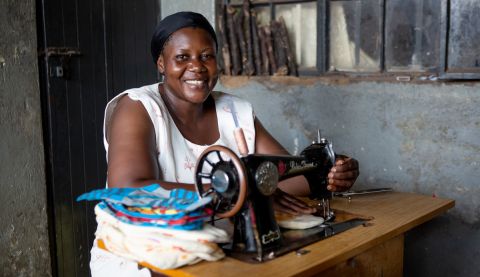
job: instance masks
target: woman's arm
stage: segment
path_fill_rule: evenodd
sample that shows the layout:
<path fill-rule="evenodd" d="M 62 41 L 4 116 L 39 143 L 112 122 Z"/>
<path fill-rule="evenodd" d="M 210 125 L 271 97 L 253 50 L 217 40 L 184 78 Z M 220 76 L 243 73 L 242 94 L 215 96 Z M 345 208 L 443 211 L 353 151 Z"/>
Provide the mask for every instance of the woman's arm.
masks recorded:
<path fill-rule="evenodd" d="M 279 155 L 289 155 L 288 151 L 274 138 L 268 132 L 263 126 L 258 119 L 255 119 L 255 124 L 256 138 L 255 145 L 256 153 L 260 154 Z M 279 187 L 285 192 L 298 196 L 308 196 L 310 192 L 309 186 L 306 179 L 302 176 L 298 176 L 291 178 L 287 179 L 279 183 Z"/>
<path fill-rule="evenodd" d="M 328 175 L 328 184 L 327 188 L 331 191 L 343 191 L 347 190 L 352 186 L 359 174 L 359 168 L 358 161 L 352 158 L 341 155 L 339 155 L 336 160 L 335 164 L 332 168 Z M 276 197 L 276 202 L 281 201 L 280 205 L 280 209 L 290 209 L 290 214 L 292 211 L 299 212 L 306 211 L 304 208 L 303 202 L 294 201 L 289 194 L 297 196 L 308 196 L 310 192 L 309 186 L 307 180 L 301 175 L 279 182 L 278 187 L 284 192 L 280 197 Z M 274 139 L 262 125 L 258 119 L 255 119 L 256 141 L 256 153 L 263 154 L 267 154 L 280 155 L 289 154 L 287 150 L 281 146 L 279 142 Z M 277 204 L 277 209 L 279 208 Z"/>
<path fill-rule="evenodd" d="M 157 159 L 157 154 L 154 128 L 147 112 L 140 101 L 135 101 L 127 97 L 122 97 L 118 102 L 113 113 L 107 130 L 106 137 L 109 144 L 108 155 L 108 175 L 107 180 L 109 187 L 139 187 L 156 183 L 167 189 L 181 188 L 192 190 L 195 186 L 189 185 L 165 182 L 160 180 L 160 171 Z"/>
<path fill-rule="evenodd" d="M 309 193 L 309 187 L 306 179 L 302 176 L 296 176 L 283 181 L 278 184 L 279 187 L 274 194 L 274 206 L 275 210 L 292 214 L 303 214 L 301 213 L 309 214 L 315 212 L 315 208 L 310 207 L 304 202 L 292 196 L 292 195 L 301 196 L 307 196 Z M 289 155 L 288 151 L 275 140 L 262 125 L 258 119 L 255 119 L 255 128 L 256 136 L 255 145 L 256 153 L 260 154 L 279 155 Z"/>
<path fill-rule="evenodd" d="M 331 191 L 345 191 L 351 187 L 359 175 L 359 164 L 356 159 L 342 155 L 338 155 L 335 164 L 328 175 L 328 180 L 329 184 L 327 188 Z M 256 149 L 257 153 L 268 154 L 288 154 L 288 151 L 284 148 L 267 132 L 257 118 L 255 119 L 256 137 Z M 303 178 L 304 182 L 299 185 L 292 185 L 279 183 L 279 186 L 287 192 L 299 196 L 306 196 L 309 192 L 309 188 L 305 178 Z M 298 183 L 297 179 L 295 181 L 291 183 Z"/>

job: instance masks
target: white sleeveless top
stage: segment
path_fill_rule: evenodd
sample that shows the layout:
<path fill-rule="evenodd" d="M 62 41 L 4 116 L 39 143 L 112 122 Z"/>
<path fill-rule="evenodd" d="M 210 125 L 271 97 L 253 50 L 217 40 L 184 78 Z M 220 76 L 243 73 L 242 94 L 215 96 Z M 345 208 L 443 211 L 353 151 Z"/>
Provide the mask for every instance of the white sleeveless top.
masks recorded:
<path fill-rule="evenodd" d="M 174 122 L 159 93 L 157 84 L 159 83 L 138 88 L 130 89 L 119 94 L 108 103 L 105 110 L 104 127 L 104 144 L 107 154 L 108 161 L 108 149 L 109 145 L 106 136 L 106 131 L 110 122 L 112 114 L 120 98 L 126 94 L 133 100 L 141 102 L 147 111 L 155 129 L 156 145 L 158 156 L 158 161 L 161 173 L 160 179 L 167 182 L 194 183 L 194 172 L 197 159 L 202 152 L 210 145 L 198 145 L 191 142 L 184 138 Z M 239 125 L 244 131 L 249 153 L 250 154 L 255 152 L 255 133 L 254 120 L 255 116 L 251 104 L 244 100 L 232 95 L 220 92 L 211 92 L 215 102 L 219 133 L 221 137 L 212 145 L 219 145 L 226 146 L 239 155 L 234 136 L 235 123 L 231 110 L 231 106 L 233 102 Z"/>

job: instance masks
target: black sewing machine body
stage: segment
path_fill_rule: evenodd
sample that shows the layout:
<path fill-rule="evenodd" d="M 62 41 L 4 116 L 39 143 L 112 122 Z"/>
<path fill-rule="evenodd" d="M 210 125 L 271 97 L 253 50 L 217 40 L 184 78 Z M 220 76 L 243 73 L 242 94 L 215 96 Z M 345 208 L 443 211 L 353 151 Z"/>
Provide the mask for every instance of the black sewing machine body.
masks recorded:
<path fill-rule="evenodd" d="M 239 158 L 227 148 L 220 146 L 212 146 L 201 155 L 196 170 L 196 187 L 200 196 L 213 195 L 214 199 L 214 209 L 219 217 L 229 217 L 233 223 L 233 237 L 231 242 L 223 246 L 227 253 L 242 260 L 253 262 L 262 262 L 334 234 L 334 230 L 327 225 L 315 227 L 316 231 L 308 230 L 299 230 L 295 239 L 284 236 L 275 219 L 273 204 L 273 195 L 276 191 L 278 182 L 292 177 L 301 175 L 305 176 L 309 184 L 311 193 L 310 198 L 317 200 L 319 213 L 327 221 L 332 221 L 335 217 L 329 203 L 332 193 L 327 190 L 327 176 L 335 161 L 335 155 L 331 145 L 326 139 L 322 139 L 309 146 L 298 156 L 283 156 L 261 155 L 254 154 Z M 204 180 L 212 186 L 208 189 L 204 189 Z M 298 238 L 299 231 L 302 235 Z"/>
<path fill-rule="evenodd" d="M 273 199 L 272 194 L 276 188 L 276 182 L 299 175 L 310 174 L 320 178 L 313 186 L 321 186 L 325 189 L 318 188 L 316 191 L 320 194 L 316 197 L 328 199 L 331 194 L 327 191 L 324 183 L 330 167 L 326 168 L 321 165 L 314 162 L 308 161 L 304 157 L 298 156 L 278 156 L 256 155 L 250 155 L 241 158 L 247 171 L 248 177 L 248 195 L 246 199 L 245 207 L 239 213 L 233 217 L 234 223 L 234 229 L 233 250 L 240 250 L 250 252 L 254 252 L 261 248 L 261 252 L 268 252 L 278 247 L 281 243 L 281 234 L 280 229 L 276 222 L 273 207 Z M 235 249 L 243 246 L 244 245 L 246 249 Z M 314 180 L 314 176 L 306 179 Z M 269 182 L 275 182 L 274 186 Z M 256 230 L 259 234 L 254 234 Z M 321 178 L 322 174 L 325 178 Z M 267 180 L 271 178 L 274 180 Z"/>

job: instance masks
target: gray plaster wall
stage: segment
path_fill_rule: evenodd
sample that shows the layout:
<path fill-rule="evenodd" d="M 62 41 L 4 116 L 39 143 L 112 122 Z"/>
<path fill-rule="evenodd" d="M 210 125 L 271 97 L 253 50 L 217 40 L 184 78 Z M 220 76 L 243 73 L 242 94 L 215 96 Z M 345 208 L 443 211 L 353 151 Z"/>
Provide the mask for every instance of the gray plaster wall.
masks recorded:
<path fill-rule="evenodd" d="M 40 100 L 40 93 L 38 81 L 35 5 L 34 0 L 17 1 L 13 0 L 0 0 L 0 158 L 0 276 L 51 276 L 50 254 L 49 249 L 46 206 L 46 190 L 44 152 L 43 145 Z"/>
<path fill-rule="evenodd" d="M 456 207 L 444 215 L 418 227 L 407 233 L 405 255 L 405 276 L 480 276 L 480 190 L 479 186 L 480 174 L 480 82 L 461 84 L 432 83 L 416 84 L 381 82 L 334 82 L 317 79 L 300 80 L 292 78 L 225 78 L 216 88 L 248 99 L 253 105 L 257 116 L 268 130 L 293 154 L 298 153 L 315 138 L 317 128 L 322 129 L 322 134 L 333 141 L 335 151 L 355 157 L 360 163 L 361 174 L 355 186 L 359 188 L 391 187 L 398 191 L 411 192 L 456 200 Z"/>
<path fill-rule="evenodd" d="M 476 224 L 480 222 L 480 189 L 478 185 L 480 178 L 480 83 L 468 85 L 424 84 L 416 85 L 368 82 L 347 84 L 331 84 L 314 81 L 307 85 L 302 82 L 287 83 L 273 79 L 253 79 L 236 84 L 229 87 L 219 86 L 218 88 L 240 95 L 253 103 L 257 116 L 277 139 L 293 154 L 297 154 L 314 139 L 318 128 L 322 129 L 322 134 L 333 141 L 336 152 L 348 154 L 357 158 L 362 164 L 358 187 L 388 186 L 397 190 L 413 192 L 461 200 L 457 202 L 452 214 L 469 224 Z"/>
<path fill-rule="evenodd" d="M 199 13 L 205 16 L 210 23 L 215 29 L 215 13 L 213 12 L 215 9 L 215 0 L 197 0 L 193 1 L 189 0 L 161 0 L 161 19 L 171 14 L 182 11 L 191 11 Z"/>

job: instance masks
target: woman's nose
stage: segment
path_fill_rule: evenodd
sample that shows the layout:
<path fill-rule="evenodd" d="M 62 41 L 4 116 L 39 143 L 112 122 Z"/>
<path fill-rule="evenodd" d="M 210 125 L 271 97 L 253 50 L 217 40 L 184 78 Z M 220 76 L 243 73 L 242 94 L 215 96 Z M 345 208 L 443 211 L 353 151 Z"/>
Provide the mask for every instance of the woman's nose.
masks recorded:
<path fill-rule="evenodd" d="M 193 72 L 202 72 L 206 71 L 206 68 L 203 63 L 200 59 L 195 58 L 193 59 L 192 59 L 189 66 L 189 70 Z"/>

